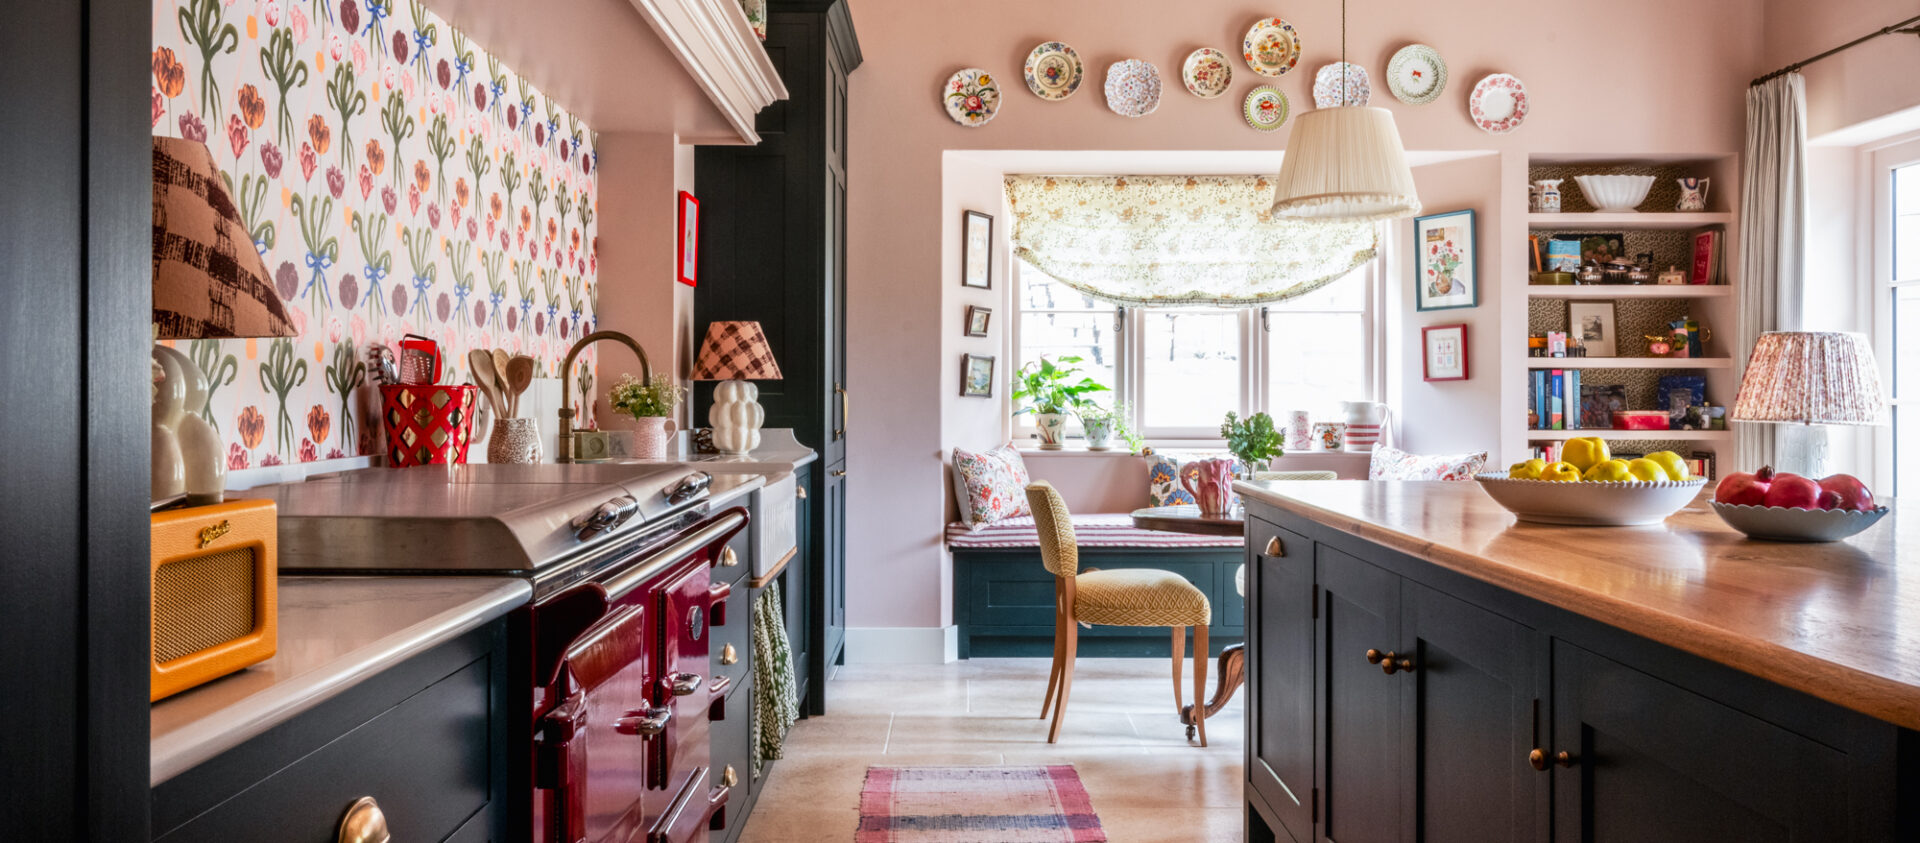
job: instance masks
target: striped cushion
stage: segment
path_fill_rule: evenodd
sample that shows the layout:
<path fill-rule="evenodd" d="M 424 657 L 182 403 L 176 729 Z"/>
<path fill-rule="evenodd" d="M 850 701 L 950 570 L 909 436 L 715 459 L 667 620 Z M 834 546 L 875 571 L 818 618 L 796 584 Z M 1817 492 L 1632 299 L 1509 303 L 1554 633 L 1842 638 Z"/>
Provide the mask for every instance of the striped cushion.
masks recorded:
<path fill-rule="evenodd" d="M 1242 546 L 1244 541 L 1240 537 L 1196 535 L 1134 528 L 1130 514 L 1087 514 L 1071 516 L 1078 546 L 1085 548 L 1229 548 Z M 983 549 L 1038 548 L 1039 540 L 1034 518 L 1030 515 L 1006 518 L 975 530 L 957 522 L 947 527 L 947 544 L 950 549 Z"/>

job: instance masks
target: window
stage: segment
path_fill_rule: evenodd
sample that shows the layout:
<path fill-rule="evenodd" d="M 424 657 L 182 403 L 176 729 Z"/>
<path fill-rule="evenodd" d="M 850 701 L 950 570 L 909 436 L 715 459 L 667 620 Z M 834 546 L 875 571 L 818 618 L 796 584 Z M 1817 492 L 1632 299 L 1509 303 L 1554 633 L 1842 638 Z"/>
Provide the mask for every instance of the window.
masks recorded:
<path fill-rule="evenodd" d="M 1878 256 L 1884 268 L 1876 293 L 1882 309 L 1877 355 L 1892 372 L 1889 388 L 1892 419 L 1889 441 L 1883 440 L 1882 470 L 1892 475 L 1879 478 L 1883 486 L 1891 479 L 1891 493 L 1898 497 L 1909 484 L 1920 486 L 1920 163 L 1914 160 L 1920 153 L 1908 144 L 1882 151 L 1878 156 L 1888 180 L 1883 200 L 1891 225 L 1881 230 L 1890 236 Z M 1885 167 L 1887 162 L 1899 162 L 1897 166 Z"/>
<path fill-rule="evenodd" d="M 1081 356 L 1080 368 L 1114 390 L 1095 399 L 1104 406 L 1123 401 L 1132 415 L 1128 420 L 1143 436 L 1158 439 L 1215 439 L 1225 412 L 1269 412 L 1283 425 L 1286 411 L 1307 410 L 1317 419 L 1337 416 L 1342 401 L 1376 399 L 1373 302 L 1378 260 L 1301 298 L 1263 307 L 1122 308 L 1092 300 L 1024 262 L 1016 261 L 1018 304 L 1016 367 L 1041 357 Z M 1031 416 L 1016 417 L 1017 436 L 1032 436 Z"/>

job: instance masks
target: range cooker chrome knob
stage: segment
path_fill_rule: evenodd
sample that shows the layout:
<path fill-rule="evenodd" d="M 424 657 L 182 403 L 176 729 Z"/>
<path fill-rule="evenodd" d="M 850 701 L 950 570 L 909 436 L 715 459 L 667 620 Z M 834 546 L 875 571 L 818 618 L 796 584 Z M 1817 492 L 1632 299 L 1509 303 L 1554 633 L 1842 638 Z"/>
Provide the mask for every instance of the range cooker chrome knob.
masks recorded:
<path fill-rule="evenodd" d="M 700 689 L 704 682 L 704 677 L 694 673 L 671 673 L 662 680 L 663 684 L 667 687 L 673 696 L 690 696 Z"/>
<path fill-rule="evenodd" d="M 611 532 L 637 513 L 639 509 L 639 502 L 631 496 L 618 496 L 600 505 L 593 513 L 575 518 L 571 524 L 576 530 L 577 539 L 584 541 L 605 532 Z"/>
<path fill-rule="evenodd" d="M 647 737 L 655 736 L 664 732 L 672 717 L 672 708 L 668 706 L 637 709 L 627 712 L 626 716 L 617 719 L 614 725 L 615 731 L 620 734 Z"/>

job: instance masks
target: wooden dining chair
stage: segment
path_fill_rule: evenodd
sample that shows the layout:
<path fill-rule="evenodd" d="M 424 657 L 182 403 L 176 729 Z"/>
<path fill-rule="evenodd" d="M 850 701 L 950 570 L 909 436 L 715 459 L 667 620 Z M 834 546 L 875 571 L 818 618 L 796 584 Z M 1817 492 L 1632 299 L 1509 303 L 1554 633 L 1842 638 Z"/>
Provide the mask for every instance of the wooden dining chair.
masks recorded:
<path fill-rule="evenodd" d="M 1193 677 L 1195 701 L 1204 699 L 1207 675 L 1210 606 L 1206 595 L 1180 575 L 1168 571 L 1151 569 L 1126 569 L 1080 572 L 1076 539 L 1068 509 L 1058 491 L 1043 480 L 1026 487 L 1038 534 L 1043 564 L 1056 578 L 1056 624 L 1053 660 L 1041 718 L 1053 717 L 1047 742 L 1057 743 L 1071 687 L 1080 623 L 1136 627 L 1169 626 L 1172 634 L 1172 672 L 1177 713 L 1185 706 L 1182 694 L 1182 664 L 1186 656 L 1187 629 L 1191 627 L 1194 641 Z M 1207 746 L 1203 706 L 1196 706 L 1197 732 L 1200 746 Z"/>

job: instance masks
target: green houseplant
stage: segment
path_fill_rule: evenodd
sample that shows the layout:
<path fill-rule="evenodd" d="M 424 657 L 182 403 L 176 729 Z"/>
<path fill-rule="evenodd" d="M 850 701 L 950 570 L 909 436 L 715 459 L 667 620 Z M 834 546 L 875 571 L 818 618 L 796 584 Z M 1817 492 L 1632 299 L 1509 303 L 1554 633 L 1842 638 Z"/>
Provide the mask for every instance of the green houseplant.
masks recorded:
<path fill-rule="evenodd" d="M 1086 376 L 1074 365 L 1084 361 L 1079 356 L 1062 356 L 1055 361 L 1043 356 L 1022 367 L 1015 375 L 1012 396 L 1016 402 L 1026 402 L 1014 414 L 1033 412 L 1043 449 L 1055 450 L 1060 448 L 1064 430 L 1065 415 L 1087 405 L 1086 396 L 1092 393 L 1108 391 L 1108 387 Z"/>
<path fill-rule="evenodd" d="M 1115 410 L 1088 403 L 1077 411 L 1087 443 L 1088 449 L 1094 451 L 1105 451 L 1111 448 L 1111 440 L 1120 421 Z"/>
<path fill-rule="evenodd" d="M 1245 467 L 1249 473 L 1266 469 L 1271 460 L 1284 455 L 1285 432 L 1276 429 L 1272 418 L 1265 412 L 1256 413 L 1241 421 L 1235 412 L 1228 412 L 1220 430 L 1221 435 L 1226 441 L 1228 448 Z"/>

